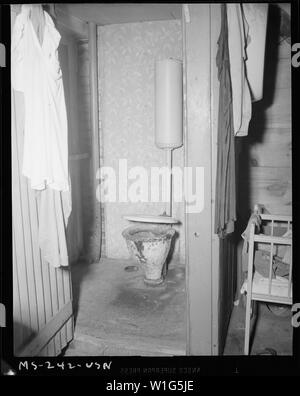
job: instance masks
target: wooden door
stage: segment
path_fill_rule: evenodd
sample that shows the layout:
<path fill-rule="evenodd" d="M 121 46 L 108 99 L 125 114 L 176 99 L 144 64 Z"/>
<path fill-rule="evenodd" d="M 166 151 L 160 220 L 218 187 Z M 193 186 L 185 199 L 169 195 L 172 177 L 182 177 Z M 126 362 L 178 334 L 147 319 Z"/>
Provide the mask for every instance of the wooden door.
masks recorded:
<path fill-rule="evenodd" d="M 13 260 L 13 308 L 14 330 L 14 352 L 16 356 L 57 356 L 73 337 L 73 316 L 71 278 L 70 268 L 55 268 L 42 260 L 38 241 L 38 226 L 39 222 L 35 192 L 31 189 L 27 178 L 23 176 L 21 171 L 22 165 L 24 129 L 24 101 L 23 94 L 12 90 L 11 102 L 12 120 L 12 174 Z M 12 27 L 16 17 L 16 13 L 12 8 Z"/>

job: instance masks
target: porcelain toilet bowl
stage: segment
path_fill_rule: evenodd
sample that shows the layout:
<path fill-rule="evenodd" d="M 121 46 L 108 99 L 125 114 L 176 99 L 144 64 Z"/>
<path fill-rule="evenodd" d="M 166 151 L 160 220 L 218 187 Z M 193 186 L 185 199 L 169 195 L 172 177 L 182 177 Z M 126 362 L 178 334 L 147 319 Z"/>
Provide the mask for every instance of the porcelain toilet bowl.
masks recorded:
<path fill-rule="evenodd" d="M 126 241 L 129 252 L 136 262 L 140 264 L 144 272 L 144 282 L 149 285 L 156 285 L 161 284 L 164 280 L 162 273 L 163 268 L 170 250 L 172 239 L 175 233 L 175 230 L 169 226 L 163 225 L 158 225 L 144 224 L 142 225 L 133 225 L 125 229 L 122 234 Z"/>

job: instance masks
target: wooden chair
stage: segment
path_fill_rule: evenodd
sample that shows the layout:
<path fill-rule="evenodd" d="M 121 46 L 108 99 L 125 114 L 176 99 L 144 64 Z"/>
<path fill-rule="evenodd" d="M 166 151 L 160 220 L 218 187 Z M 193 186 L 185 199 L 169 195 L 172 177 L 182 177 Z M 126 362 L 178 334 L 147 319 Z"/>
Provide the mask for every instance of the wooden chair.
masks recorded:
<path fill-rule="evenodd" d="M 257 234 L 255 224 L 251 224 L 248 249 L 248 274 L 243 286 L 247 293 L 246 302 L 245 334 L 244 347 L 244 354 L 249 356 L 250 332 L 251 306 L 251 301 L 260 301 L 279 304 L 285 304 L 292 305 L 292 237 L 274 236 L 274 228 L 275 224 L 281 226 L 286 231 L 291 230 L 292 220 L 292 216 L 285 216 L 265 214 L 260 214 L 262 225 L 267 224 L 271 230 L 270 235 L 262 233 Z M 273 274 L 273 254 L 278 245 L 291 247 L 291 255 L 288 275 L 288 279 L 276 276 L 274 279 Z M 270 250 L 269 277 L 262 278 L 254 269 L 255 248 L 259 245 L 269 246 Z"/>

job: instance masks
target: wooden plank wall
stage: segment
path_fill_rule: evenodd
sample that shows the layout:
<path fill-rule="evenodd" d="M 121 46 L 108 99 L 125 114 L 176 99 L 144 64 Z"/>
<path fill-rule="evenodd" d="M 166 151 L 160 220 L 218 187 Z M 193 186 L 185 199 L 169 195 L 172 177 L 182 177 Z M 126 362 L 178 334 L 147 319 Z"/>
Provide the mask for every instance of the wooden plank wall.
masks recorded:
<path fill-rule="evenodd" d="M 239 192 L 239 211 L 247 218 L 248 212 L 255 203 L 262 203 L 271 214 L 292 214 L 291 175 L 291 151 L 292 147 L 291 124 L 291 64 L 290 60 L 291 52 L 290 44 L 280 37 L 280 11 L 275 5 L 270 5 L 266 48 L 264 82 L 264 95 L 263 100 L 253 104 L 253 114 L 247 138 L 239 138 L 243 142 L 238 164 L 240 171 L 238 182 Z"/>
<path fill-rule="evenodd" d="M 72 298 L 70 273 L 68 268 L 64 269 L 56 269 L 42 260 L 38 243 L 38 214 L 36 197 L 27 180 L 21 173 L 23 145 L 24 105 L 22 93 L 12 93 L 12 108 L 16 108 L 19 113 L 13 113 L 12 126 L 12 198 L 13 220 L 13 285 L 14 349 L 16 354 L 57 314 Z M 41 352 L 40 356 L 57 356 L 73 337 L 73 324 L 71 318 Z"/>
<path fill-rule="evenodd" d="M 24 113 L 24 103 L 23 94 L 12 91 L 12 199 L 13 221 L 13 307 L 14 329 L 14 350 L 16 354 L 43 329 L 46 325 L 72 298 L 71 281 L 69 268 L 63 269 L 56 269 L 42 260 L 38 243 L 38 218 L 37 203 L 35 193 L 31 188 L 26 177 L 22 176 Z M 37 355 L 44 356 L 57 356 L 73 337 L 73 321 L 72 316 Z M 16 16 L 16 12 L 12 12 L 12 27 Z"/>

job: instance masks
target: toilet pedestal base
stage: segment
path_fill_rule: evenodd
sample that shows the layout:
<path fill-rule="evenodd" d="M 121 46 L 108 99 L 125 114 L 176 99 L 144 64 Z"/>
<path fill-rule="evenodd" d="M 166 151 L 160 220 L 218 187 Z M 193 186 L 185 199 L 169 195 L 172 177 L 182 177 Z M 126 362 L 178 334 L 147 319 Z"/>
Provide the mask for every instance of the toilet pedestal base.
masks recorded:
<path fill-rule="evenodd" d="M 145 284 L 150 286 L 154 286 L 161 285 L 164 281 L 164 277 L 162 276 L 158 279 L 149 279 L 144 277 L 144 279 L 143 279 Z"/>

